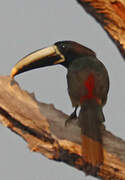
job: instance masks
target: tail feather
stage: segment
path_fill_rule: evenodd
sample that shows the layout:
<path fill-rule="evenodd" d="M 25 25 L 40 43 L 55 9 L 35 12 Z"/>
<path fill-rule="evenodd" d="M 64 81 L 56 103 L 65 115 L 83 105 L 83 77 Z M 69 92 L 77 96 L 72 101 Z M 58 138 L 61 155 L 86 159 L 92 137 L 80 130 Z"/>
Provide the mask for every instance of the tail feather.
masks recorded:
<path fill-rule="evenodd" d="M 83 150 L 82 154 L 83 152 L 83 157 L 84 161 L 94 166 L 98 166 L 103 163 L 103 153 L 102 146 L 99 142 L 95 141 L 94 142 L 91 138 L 87 138 L 89 137 L 83 135 L 82 138 L 82 146 Z"/>
<path fill-rule="evenodd" d="M 79 124 L 81 128 L 82 136 L 83 155 L 83 160 L 88 163 L 94 166 L 98 166 L 101 164 L 102 164 L 104 158 L 103 155 L 102 141 L 102 137 L 100 127 L 102 121 L 103 123 L 104 119 L 102 108 L 97 103 L 95 100 L 89 100 L 85 102 L 84 103 L 81 107 L 80 113 L 79 116 Z"/>

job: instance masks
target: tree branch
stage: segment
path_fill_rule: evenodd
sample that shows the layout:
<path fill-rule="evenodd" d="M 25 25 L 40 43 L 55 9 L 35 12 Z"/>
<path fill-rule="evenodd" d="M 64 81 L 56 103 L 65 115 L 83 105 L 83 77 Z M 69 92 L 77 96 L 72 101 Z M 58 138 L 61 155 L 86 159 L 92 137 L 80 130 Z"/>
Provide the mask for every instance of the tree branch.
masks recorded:
<path fill-rule="evenodd" d="M 64 127 L 65 121 L 68 117 L 68 116 L 60 111 L 55 109 L 53 105 L 50 105 L 38 102 L 35 98 L 33 94 L 29 94 L 27 91 L 21 90 L 19 86 L 15 81 L 11 81 L 10 77 L 4 76 L 0 76 L 0 121 L 3 125 L 7 127 L 19 135 L 27 142 L 29 147 L 31 151 L 39 152 L 48 158 L 51 159 L 64 162 L 80 170 L 85 169 L 85 164 L 83 164 L 82 157 L 81 145 L 80 128 L 78 127 L 76 122 L 68 127 Z M 113 179 L 114 180 L 125 180 L 125 142 L 119 138 L 113 135 L 102 127 L 103 140 L 104 156 L 104 164 L 102 165 L 98 174 L 91 174 L 101 178 L 105 180 Z"/>
<path fill-rule="evenodd" d="M 116 45 L 120 51 L 121 55 L 125 58 L 125 1 L 123 0 L 77 0 L 77 2 L 81 4 L 83 8 L 97 20 L 108 34 L 113 41 Z"/>

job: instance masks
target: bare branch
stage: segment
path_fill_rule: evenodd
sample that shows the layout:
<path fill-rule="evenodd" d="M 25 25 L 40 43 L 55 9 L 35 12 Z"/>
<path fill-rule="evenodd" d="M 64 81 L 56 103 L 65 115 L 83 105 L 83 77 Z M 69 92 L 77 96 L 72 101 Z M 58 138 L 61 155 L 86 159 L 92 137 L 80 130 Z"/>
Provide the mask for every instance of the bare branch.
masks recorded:
<path fill-rule="evenodd" d="M 29 94 L 28 92 L 21 90 L 19 86 L 14 80 L 12 83 L 10 77 L 5 76 L 1 76 L 0 79 L 0 122 L 5 126 L 9 128 L 14 132 L 21 136 L 28 144 L 28 147 L 33 151 L 38 152 L 42 154 L 48 158 L 51 159 L 64 162 L 82 171 L 86 167 L 82 160 L 81 144 L 80 129 L 75 123 L 68 127 L 64 126 L 65 121 L 68 117 L 67 115 L 55 109 L 53 105 L 50 105 L 38 102 L 35 98 L 33 94 Z M 104 147 L 104 163 L 101 167 L 97 175 L 99 177 L 106 180 L 111 179 L 116 180 L 125 180 L 125 142 L 119 138 L 114 136 L 109 132 L 102 128 Z"/>
<path fill-rule="evenodd" d="M 107 33 L 114 42 L 120 51 L 121 55 L 125 58 L 125 1 L 123 0 L 77 0 L 87 12 L 93 16 L 102 26 Z"/>

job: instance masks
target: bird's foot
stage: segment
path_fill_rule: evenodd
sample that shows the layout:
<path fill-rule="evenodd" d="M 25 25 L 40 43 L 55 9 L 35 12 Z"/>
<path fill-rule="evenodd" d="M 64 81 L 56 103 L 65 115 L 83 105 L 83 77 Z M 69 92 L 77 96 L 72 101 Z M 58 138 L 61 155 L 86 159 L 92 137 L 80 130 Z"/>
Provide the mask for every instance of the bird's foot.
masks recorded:
<path fill-rule="evenodd" d="M 71 122 L 77 119 L 77 115 L 76 112 L 78 107 L 76 107 L 74 111 L 65 122 L 65 126 L 67 127 L 70 123 L 73 123 Z"/>

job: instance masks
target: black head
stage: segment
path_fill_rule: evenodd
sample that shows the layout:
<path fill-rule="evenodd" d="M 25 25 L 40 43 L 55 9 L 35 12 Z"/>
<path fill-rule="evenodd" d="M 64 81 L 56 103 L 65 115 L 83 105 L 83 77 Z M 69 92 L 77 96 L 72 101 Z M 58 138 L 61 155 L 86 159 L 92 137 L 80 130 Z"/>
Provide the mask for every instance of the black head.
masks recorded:
<path fill-rule="evenodd" d="M 65 65 L 63 66 L 68 67 L 71 62 L 76 59 L 80 57 L 87 56 L 96 56 L 95 52 L 88 48 L 76 42 L 72 41 L 59 41 L 54 44 L 58 47 L 58 49 L 63 56 L 65 57 L 65 61 L 60 64 Z"/>

